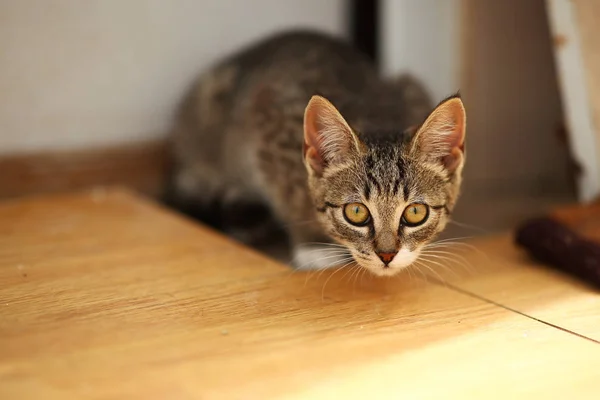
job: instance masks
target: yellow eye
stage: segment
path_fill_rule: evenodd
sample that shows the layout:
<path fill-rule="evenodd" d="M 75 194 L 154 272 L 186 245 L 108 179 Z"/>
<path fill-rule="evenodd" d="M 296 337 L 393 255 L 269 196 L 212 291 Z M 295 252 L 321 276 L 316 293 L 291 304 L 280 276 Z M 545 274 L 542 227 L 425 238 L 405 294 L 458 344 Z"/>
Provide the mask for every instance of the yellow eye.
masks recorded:
<path fill-rule="evenodd" d="M 344 216 L 348 222 L 354 225 L 358 226 L 362 226 L 368 223 L 370 219 L 370 214 L 368 208 L 364 204 L 360 203 L 349 203 L 344 206 Z"/>
<path fill-rule="evenodd" d="M 427 205 L 418 203 L 413 203 L 408 206 L 405 209 L 402 216 L 402 221 L 405 225 L 410 226 L 417 226 L 425 222 L 429 215 L 429 210 Z"/>

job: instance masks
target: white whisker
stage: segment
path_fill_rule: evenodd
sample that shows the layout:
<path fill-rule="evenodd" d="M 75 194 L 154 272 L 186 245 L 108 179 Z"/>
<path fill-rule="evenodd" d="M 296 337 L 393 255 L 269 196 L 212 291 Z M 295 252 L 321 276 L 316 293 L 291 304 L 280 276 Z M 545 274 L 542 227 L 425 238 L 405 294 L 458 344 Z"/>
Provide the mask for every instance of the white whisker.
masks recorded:
<path fill-rule="evenodd" d="M 339 279 L 343 279 L 352 271 L 353 271 L 356 265 L 355 266 L 351 266 L 351 268 L 346 268 L 349 270 Z"/>
<path fill-rule="evenodd" d="M 427 268 L 427 270 L 436 275 L 438 281 L 442 282 L 442 283 L 446 284 L 446 283 L 442 278 L 435 270 L 425 263 L 419 263 L 419 266 L 426 268 Z M 428 276 L 427 274 L 426 274 L 424 274 L 426 281 Z"/>
<path fill-rule="evenodd" d="M 445 265 L 440 262 L 433 260 L 424 258 L 423 260 L 425 265 L 426 266 L 427 266 L 429 270 L 435 273 L 438 278 L 442 281 L 444 281 L 442 277 L 432 268 L 426 265 L 429 263 L 439 266 L 442 270 L 447 271 L 453 274 L 455 278 L 457 277 L 456 273 L 450 268 L 446 265 Z"/>
<path fill-rule="evenodd" d="M 451 252 L 439 250 L 430 250 L 421 252 L 422 256 L 430 256 L 438 258 L 446 261 L 450 261 L 455 263 L 459 266 L 463 266 L 468 273 L 473 273 L 473 266 L 466 258 L 459 254 Z M 455 259 L 451 258 L 455 256 Z"/>
<path fill-rule="evenodd" d="M 354 277 L 353 282 L 353 291 L 355 290 L 356 286 L 356 282 L 360 274 L 361 270 L 364 270 L 364 268 L 363 268 L 358 265 L 357 264 L 356 272 L 351 275 L 351 278 Z"/>
<path fill-rule="evenodd" d="M 412 264 L 409 266 L 412 267 L 414 266 L 415 274 L 415 276 L 417 272 L 421 275 L 421 279 L 427 281 L 427 277 L 420 268 L 421 266 L 422 268 L 422 263 L 417 260 Z"/>
<path fill-rule="evenodd" d="M 322 291 L 322 301 L 324 301 L 324 295 L 325 289 L 327 284 L 335 274 L 346 267 L 354 262 L 355 261 L 352 261 L 346 264 L 345 264 L 337 269 L 333 272 L 331 274 L 326 280 L 323 286 Z"/>
<path fill-rule="evenodd" d="M 490 231 L 484 228 L 478 227 L 477 226 L 459 222 L 454 220 L 449 220 L 448 223 L 461 227 L 465 228 L 479 231 L 483 233 L 490 233 Z"/>
<path fill-rule="evenodd" d="M 469 250 L 474 252 L 483 257 L 489 262 L 488 255 L 483 252 L 475 246 L 471 244 L 462 242 L 451 242 L 449 241 L 444 243 L 433 243 L 425 246 L 424 249 L 444 249 L 451 250 L 449 249 L 456 250 Z"/>

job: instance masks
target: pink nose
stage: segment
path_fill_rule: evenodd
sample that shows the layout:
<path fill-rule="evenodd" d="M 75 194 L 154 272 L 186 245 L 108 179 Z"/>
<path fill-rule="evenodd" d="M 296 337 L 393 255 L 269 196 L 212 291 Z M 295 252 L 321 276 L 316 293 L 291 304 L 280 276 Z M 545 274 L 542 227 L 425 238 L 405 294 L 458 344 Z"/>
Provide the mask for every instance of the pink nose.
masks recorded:
<path fill-rule="evenodd" d="M 389 264 L 393 259 L 397 253 L 397 251 L 393 251 L 395 252 L 381 252 L 377 253 L 377 254 L 384 264 Z"/>

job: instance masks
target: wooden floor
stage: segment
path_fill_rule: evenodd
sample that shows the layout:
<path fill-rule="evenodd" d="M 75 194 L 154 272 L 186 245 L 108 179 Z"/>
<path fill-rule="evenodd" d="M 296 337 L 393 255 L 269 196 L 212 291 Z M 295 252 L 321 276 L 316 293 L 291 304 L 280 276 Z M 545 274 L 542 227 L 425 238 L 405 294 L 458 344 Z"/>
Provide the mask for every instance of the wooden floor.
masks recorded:
<path fill-rule="evenodd" d="M 597 399 L 600 392 L 600 295 L 573 280 L 532 263 L 504 236 L 482 239 L 450 250 L 458 265 L 442 269 L 433 258 L 427 280 L 416 271 L 391 279 L 377 279 L 345 269 L 322 274 L 293 273 L 286 267 L 125 191 L 97 192 L 0 203 L 0 399 L 349 399 L 492 398 Z"/>

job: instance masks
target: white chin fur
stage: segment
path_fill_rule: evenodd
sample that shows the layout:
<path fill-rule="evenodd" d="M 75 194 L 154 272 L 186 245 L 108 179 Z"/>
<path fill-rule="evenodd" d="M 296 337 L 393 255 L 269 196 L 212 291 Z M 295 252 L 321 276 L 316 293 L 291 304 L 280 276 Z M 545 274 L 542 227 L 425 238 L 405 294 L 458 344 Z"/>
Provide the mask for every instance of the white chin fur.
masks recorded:
<path fill-rule="evenodd" d="M 416 249 L 412 251 L 402 248 L 396 255 L 392 261 L 389 265 L 389 269 L 401 269 L 405 268 L 409 266 L 416 261 L 420 254 L 420 249 Z"/>
<path fill-rule="evenodd" d="M 349 251 L 345 254 L 340 254 L 341 248 L 334 248 L 327 246 L 314 245 L 312 246 L 302 246 L 295 249 L 293 263 L 295 267 L 300 270 L 319 270 L 336 267 L 352 262 Z M 380 276 L 391 276 L 395 275 L 416 261 L 420 254 L 420 248 L 414 251 L 410 251 L 406 249 L 401 249 L 386 269 L 382 262 L 374 257 L 374 261 L 366 265 L 359 261 L 360 265 L 368 270 L 375 275 Z"/>
<path fill-rule="evenodd" d="M 420 248 L 412 251 L 405 249 L 401 249 L 386 269 L 384 268 L 384 264 L 378 259 L 367 265 L 362 266 L 367 269 L 375 275 L 380 276 L 392 276 L 397 274 L 409 266 L 416 261 L 420 254 Z"/>

